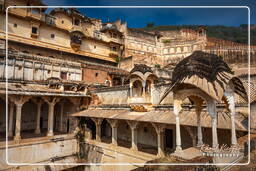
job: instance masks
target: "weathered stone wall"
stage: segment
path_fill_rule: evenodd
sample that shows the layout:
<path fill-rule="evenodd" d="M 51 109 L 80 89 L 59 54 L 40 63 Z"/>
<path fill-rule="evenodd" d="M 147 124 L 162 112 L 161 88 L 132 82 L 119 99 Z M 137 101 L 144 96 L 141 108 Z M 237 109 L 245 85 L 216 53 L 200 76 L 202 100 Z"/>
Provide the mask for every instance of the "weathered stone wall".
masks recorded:
<path fill-rule="evenodd" d="M 30 141 L 29 143 L 17 145 L 9 145 L 8 154 L 8 162 L 13 164 L 18 163 L 39 163 L 41 162 L 48 163 L 50 162 L 50 158 L 57 157 L 61 157 L 73 155 L 77 153 L 78 151 L 77 143 L 76 139 L 67 137 L 62 141 L 53 142 L 48 139 L 49 140 L 41 140 L 36 142 Z M 5 146 L 1 146 L 0 149 L 0 166 L 1 170 L 11 168 L 15 166 L 7 165 L 5 158 L 6 160 Z"/>
<path fill-rule="evenodd" d="M 55 77 L 60 78 L 62 72 L 66 73 L 67 77 L 67 80 L 80 81 L 82 80 L 82 78 L 81 70 L 78 63 L 76 67 L 68 66 L 64 65 L 66 64 L 61 64 L 60 60 L 59 63 L 54 63 L 54 61 L 45 62 L 39 61 L 37 60 L 33 61 L 26 59 L 17 59 L 9 58 L 8 61 L 8 77 L 9 79 L 18 80 L 24 80 L 33 81 L 46 80 L 51 77 Z M 5 61 L 1 60 L 3 61 L 0 61 L 0 77 L 1 79 L 5 79 Z"/>
<path fill-rule="evenodd" d="M 118 87 L 106 88 L 106 90 L 102 89 L 99 91 L 95 92 L 99 98 L 101 103 L 104 105 L 105 104 L 110 104 L 114 105 L 127 104 L 128 94 L 128 87 L 126 86 Z"/>
<path fill-rule="evenodd" d="M 100 166 L 95 165 L 89 166 L 86 167 L 85 171 L 90 171 L 115 170 L 121 170 L 126 171 L 130 170 L 135 169 L 139 166 L 136 165 L 131 163 L 144 163 L 156 157 L 152 155 L 143 154 L 140 152 L 133 152 L 129 149 L 121 147 L 111 147 L 111 146 L 96 142 L 89 142 L 91 143 L 86 143 L 86 148 L 85 150 L 87 155 L 88 163 L 120 163 L 128 163 L 131 165 L 104 165 Z"/>
<path fill-rule="evenodd" d="M 164 85 L 164 84 L 162 85 L 156 85 L 152 88 L 151 93 L 152 91 L 152 98 L 151 96 L 152 102 L 153 105 L 158 105 L 159 102 L 161 98 L 165 92 L 169 87 L 169 85 Z M 173 92 L 170 92 L 167 96 L 161 103 L 162 104 L 173 104 Z"/>
<path fill-rule="evenodd" d="M 95 83 L 102 84 L 106 84 L 107 82 L 107 80 L 112 81 L 107 72 L 108 71 L 103 71 L 99 69 L 95 69 L 83 68 L 83 72 L 82 73 L 83 77 L 82 77 L 84 82 L 88 84 L 94 83 L 97 84 Z"/>

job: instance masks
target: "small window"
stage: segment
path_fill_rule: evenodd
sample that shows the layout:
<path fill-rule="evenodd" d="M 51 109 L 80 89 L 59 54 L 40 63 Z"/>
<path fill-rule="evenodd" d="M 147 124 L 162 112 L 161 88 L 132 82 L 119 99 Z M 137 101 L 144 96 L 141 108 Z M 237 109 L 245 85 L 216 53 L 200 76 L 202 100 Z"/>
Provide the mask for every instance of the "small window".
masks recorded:
<path fill-rule="evenodd" d="M 74 25 L 75 25 L 79 26 L 80 24 L 80 20 L 76 19 L 74 21 Z"/>
<path fill-rule="evenodd" d="M 117 38 L 117 34 L 113 33 L 113 38 Z"/>
<path fill-rule="evenodd" d="M 13 27 L 17 28 L 17 24 L 15 22 L 13 26 Z"/>
<path fill-rule="evenodd" d="M 36 27 L 32 27 L 32 32 L 33 34 L 37 34 L 37 32 L 38 28 Z"/>
<path fill-rule="evenodd" d="M 115 47 L 110 48 L 113 50 L 111 51 L 117 51 L 117 48 Z"/>
<path fill-rule="evenodd" d="M 64 80 L 67 80 L 67 72 L 61 72 L 60 74 L 60 78 Z"/>
<path fill-rule="evenodd" d="M 96 49 L 96 46 L 94 46 L 94 49 Z"/>
<path fill-rule="evenodd" d="M 29 54 L 29 52 L 25 50 L 21 52 L 28 54 Z"/>
<path fill-rule="evenodd" d="M 40 14 L 40 10 L 36 8 L 33 8 L 31 12 L 33 13 L 31 14 Z"/>
<path fill-rule="evenodd" d="M 50 74 L 51 72 L 51 70 L 48 70 L 47 73 Z"/>
<path fill-rule="evenodd" d="M 62 20 L 61 23 L 64 24 L 64 20 Z"/>
<path fill-rule="evenodd" d="M 98 77 L 98 73 L 95 73 L 95 77 Z"/>
<path fill-rule="evenodd" d="M 54 39 L 55 38 L 55 34 L 51 34 L 51 38 Z"/>

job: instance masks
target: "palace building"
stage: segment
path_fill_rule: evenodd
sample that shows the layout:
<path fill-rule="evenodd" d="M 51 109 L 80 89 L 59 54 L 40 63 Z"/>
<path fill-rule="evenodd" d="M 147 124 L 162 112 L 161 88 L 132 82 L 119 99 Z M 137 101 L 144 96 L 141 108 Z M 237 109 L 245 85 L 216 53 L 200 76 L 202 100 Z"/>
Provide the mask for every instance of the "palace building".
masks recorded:
<path fill-rule="evenodd" d="M 254 45 L 248 50 L 248 45 L 207 37 L 207 32 L 202 25 L 197 31 L 186 29 L 175 31 L 167 31 L 151 32 L 140 29 L 128 28 L 127 23 L 120 20 L 105 23 L 98 19 L 89 17 L 74 8 L 49 8 L 39 0 L 0 0 L 0 38 L 0 170 L 134 170 L 149 161 L 166 157 L 177 157 L 188 161 L 194 158 L 211 154 L 211 162 L 220 163 L 224 161 L 228 164 L 236 161 L 244 156 L 244 146 L 238 141 L 248 134 L 248 130 L 256 134 L 256 54 Z M 216 149 L 224 145 L 228 147 L 241 148 L 239 153 L 223 156 L 217 153 L 216 157 L 208 152 L 202 152 L 201 147 L 208 146 Z M 250 56 L 250 74 L 248 70 L 248 56 Z M 109 163 L 118 165 L 100 165 Z M 121 163 L 130 164 L 122 167 Z"/>

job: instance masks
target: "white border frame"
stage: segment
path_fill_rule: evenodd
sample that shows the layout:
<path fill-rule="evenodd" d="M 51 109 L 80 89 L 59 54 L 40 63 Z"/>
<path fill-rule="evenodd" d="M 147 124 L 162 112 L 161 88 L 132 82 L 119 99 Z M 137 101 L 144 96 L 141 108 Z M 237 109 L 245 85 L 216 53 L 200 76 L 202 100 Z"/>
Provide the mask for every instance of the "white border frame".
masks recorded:
<path fill-rule="evenodd" d="M 6 65 L 5 69 L 6 85 L 6 136 L 6 162 L 8 165 L 15 166 L 32 166 L 57 165 L 71 165 L 75 166 L 88 165 L 135 165 L 141 166 L 152 165 L 213 165 L 217 166 L 234 165 L 238 165 L 240 166 L 249 164 L 251 159 L 250 154 L 250 99 L 250 8 L 247 6 L 8 6 L 6 9 Z M 200 8 L 242 8 L 242 9 L 246 8 L 248 11 L 248 83 L 249 81 L 248 88 L 248 92 L 249 96 L 248 97 L 248 162 L 246 163 L 216 163 L 218 164 L 210 163 L 31 163 L 12 163 L 8 161 L 8 76 L 8 41 L 8 10 L 12 8 Z"/>

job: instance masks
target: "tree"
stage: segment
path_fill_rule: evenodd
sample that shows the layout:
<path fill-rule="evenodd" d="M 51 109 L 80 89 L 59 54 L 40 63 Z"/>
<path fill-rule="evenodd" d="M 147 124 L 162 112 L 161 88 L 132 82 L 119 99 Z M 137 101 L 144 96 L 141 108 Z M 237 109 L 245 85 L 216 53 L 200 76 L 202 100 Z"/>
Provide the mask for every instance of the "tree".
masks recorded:
<path fill-rule="evenodd" d="M 150 28 L 154 27 L 154 24 L 155 23 L 151 22 L 146 24 L 148 25 L 145 27 Z"/>

